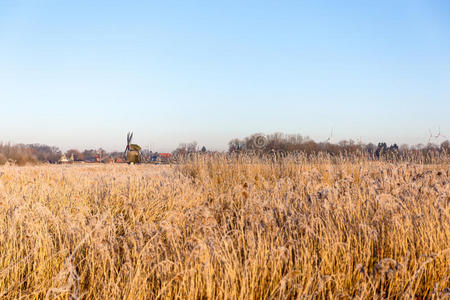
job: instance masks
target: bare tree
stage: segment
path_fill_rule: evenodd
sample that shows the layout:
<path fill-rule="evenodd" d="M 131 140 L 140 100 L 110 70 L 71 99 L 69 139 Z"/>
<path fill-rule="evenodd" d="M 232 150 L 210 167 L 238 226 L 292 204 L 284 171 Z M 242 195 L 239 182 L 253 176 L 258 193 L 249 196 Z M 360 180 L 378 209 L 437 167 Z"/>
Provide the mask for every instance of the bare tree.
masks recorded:
<path fill-rule="evenodd" d="M 84 159 L 84 158 L 83 154 L 79 151 L 75 149 L 69 149 L 65 154 L 66 157 L 70 159 L 73 155 L 74 161 L 83 161 Z"/>

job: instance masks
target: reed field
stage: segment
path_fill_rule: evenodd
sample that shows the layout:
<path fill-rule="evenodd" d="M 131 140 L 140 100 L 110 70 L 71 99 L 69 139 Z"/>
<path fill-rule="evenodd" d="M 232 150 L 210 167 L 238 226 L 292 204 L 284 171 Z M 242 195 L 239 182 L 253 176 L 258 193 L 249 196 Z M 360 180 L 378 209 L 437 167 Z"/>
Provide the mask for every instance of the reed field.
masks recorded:
<path fill-rule="evenodd" d="M 80 164 L 68 165 L 0 166 L 0 299 L 354 299 L 450 299 L 450 164 L 447 157 L 436 163 L 374 161 L 365 158 L 353 159 L 310 158 L 291 156 L 284 158 L 266 158 L 218 155 L 213 157 L 202 156 L 173 165 Z"/>

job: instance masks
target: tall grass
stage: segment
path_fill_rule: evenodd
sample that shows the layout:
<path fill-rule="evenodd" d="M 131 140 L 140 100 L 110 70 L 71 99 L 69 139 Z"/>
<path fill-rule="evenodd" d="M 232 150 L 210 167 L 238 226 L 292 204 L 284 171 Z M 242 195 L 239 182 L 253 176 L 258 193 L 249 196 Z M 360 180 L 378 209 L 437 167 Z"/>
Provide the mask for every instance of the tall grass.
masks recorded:
<path fill-rule="evenodd" d="M 0 169 L 0 298 L 127 299 L 219 299 L 354 298 L 369 299 L 376 298 L 419 297 L 442 298 L 450 295 L 450 217 L 449 160 L 436 164 L 395 163 L 354 159 L 307 158 L 299 156 L 278 159 L 216 156 L 196 158 L 176 166 L 129 166 L 125 165 L 6 167 Z"/>

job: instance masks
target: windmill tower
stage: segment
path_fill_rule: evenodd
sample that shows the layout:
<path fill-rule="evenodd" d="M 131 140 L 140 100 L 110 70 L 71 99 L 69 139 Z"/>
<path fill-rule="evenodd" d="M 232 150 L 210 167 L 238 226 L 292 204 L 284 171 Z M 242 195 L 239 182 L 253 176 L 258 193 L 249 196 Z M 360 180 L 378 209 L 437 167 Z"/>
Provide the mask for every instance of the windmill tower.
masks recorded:
<path fill-rule="evenodd" d="M 332 144 L 333 138 L 333 128 L 332 128 L 329 136 L 326 140 L 325 143 L 327 143 Z"/>
<path fill-rule="evenodd" d="M 438 131 L 435 137 L 435 138 L 438 143 L 440 138 L 444 138 L 444 139 L 448 137 L 446 136 L 441 134 L 440 127 L 439 125 L 438 130 Z"/>
<path fill-rule="evenodd" d="M 135 144 L 131 144 L 133 136 L 133 132 L 129 132 L 127 135 L 127 145 L 124 154 L 126 158 L 128 164 L 130 164 L 141 163 L 142 157 L 141 151 L 141 147 L 139 145 Z"/>
<path fill-rule="evenodd" d="M 433 137 L 434 137 L 430 129 L 429 131 L 429 135 L 428 144 L 431 144 L 432 142 Z"/>
<path fill-rule="evenodd" d="M 436 135 L 433 135 L 432 131 L 430 129 L 429 131 L 429 135 L 428 144 L 431 144 L 433 140 L 434 142 L 435 143 L 439 143 L 439 141 L 441 138 L 445 139 L 448 137 L 442 134 L 441 133 L 440 127 L 439 125 Z"/>

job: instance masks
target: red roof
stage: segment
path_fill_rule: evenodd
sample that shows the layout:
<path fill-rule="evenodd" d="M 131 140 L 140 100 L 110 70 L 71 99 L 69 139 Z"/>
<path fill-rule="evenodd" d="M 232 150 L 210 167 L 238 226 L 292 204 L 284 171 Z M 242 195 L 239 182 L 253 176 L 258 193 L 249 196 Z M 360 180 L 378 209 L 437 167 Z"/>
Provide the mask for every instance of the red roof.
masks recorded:
<path fill-rule="evenodd" d="M 116 163 L 124 163 L 125 161 L 125 160 L 119 157 L 119 158 L 116 159 Z"/>
<path fill-rule="evenodd" d="M 167 157 L 167 158 L 172 156 L 172 154 L 168 153 L 160 153 L 159 155 L 162 157 Z"/>

